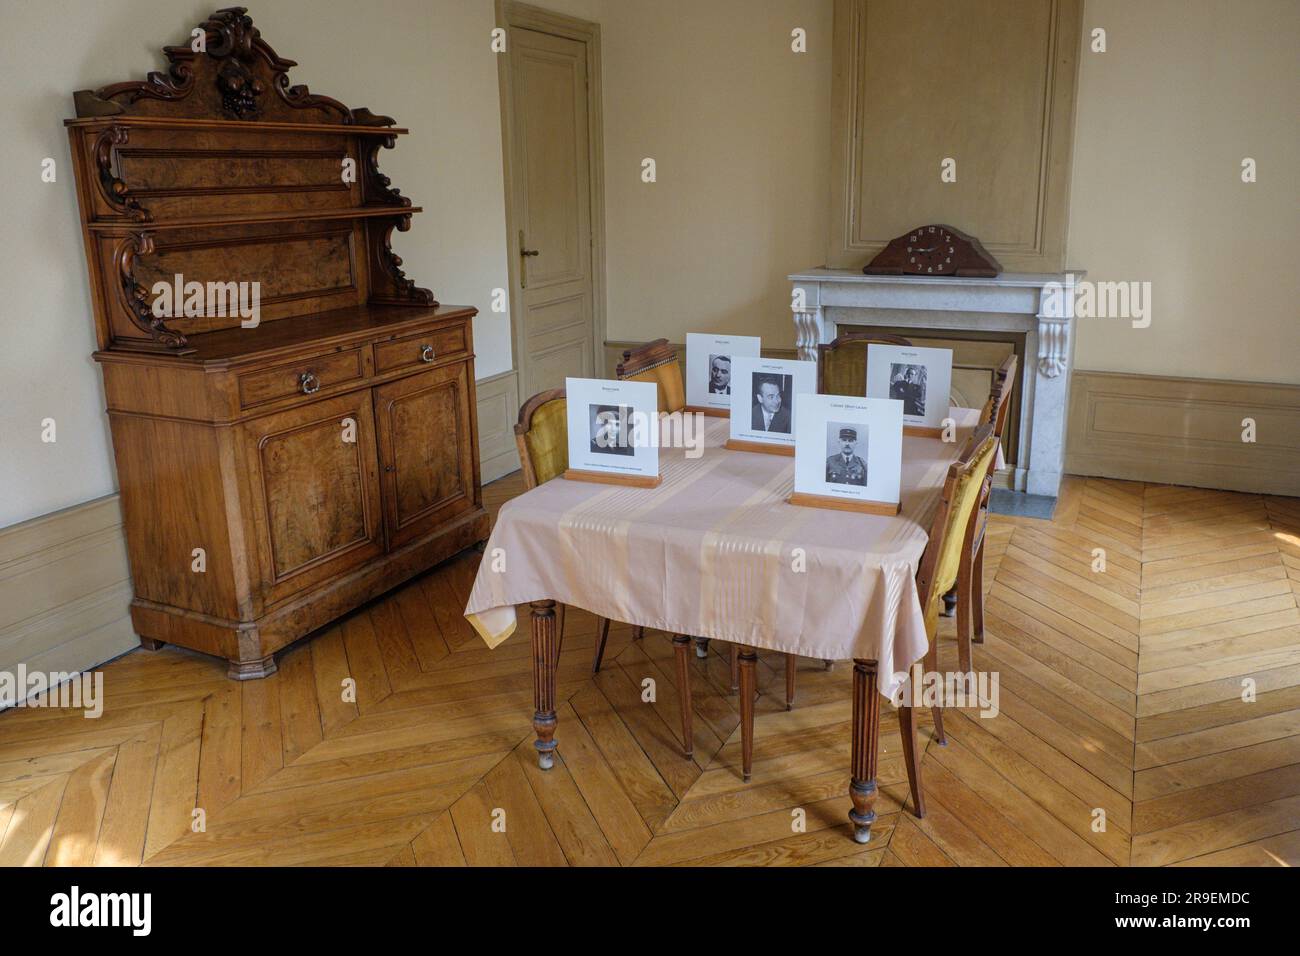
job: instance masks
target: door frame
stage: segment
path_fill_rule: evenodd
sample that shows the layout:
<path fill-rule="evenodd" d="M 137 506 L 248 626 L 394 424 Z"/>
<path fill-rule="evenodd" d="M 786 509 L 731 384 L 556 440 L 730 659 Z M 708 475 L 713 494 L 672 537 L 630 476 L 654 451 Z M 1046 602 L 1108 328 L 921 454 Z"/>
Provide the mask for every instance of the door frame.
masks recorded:
<path fill-rule="evenodd" d="M 518 381 L 522 379 L 522 365 L 527 361 L 522 324 L 521 262 L 518 249 L 513 160 L 513 74 L 510 61 L 509 32 L 511 28 L 523 28 L 584 43 L 588 70 L 587 101 L 592 254 L 591 261 L 592 289 L 592 367 L 599 378 L 605 376 L 607 327 L 606 310 L 606 240 L 605 225 L 601 45 L 600 24 L 558 13 L 515 0 L 495 0 L 496 25 L 507 31 L 507 50 L 497 55 L 501 118 L 512 359 L 512 368 Z"/>

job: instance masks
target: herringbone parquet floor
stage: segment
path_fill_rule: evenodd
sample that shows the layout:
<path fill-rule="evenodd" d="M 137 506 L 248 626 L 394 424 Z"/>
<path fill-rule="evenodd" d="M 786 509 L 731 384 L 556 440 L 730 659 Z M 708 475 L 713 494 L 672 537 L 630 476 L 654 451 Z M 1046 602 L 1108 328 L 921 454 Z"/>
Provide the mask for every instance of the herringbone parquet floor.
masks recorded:
<path fill-rule="evenodd" d="M 595 620 L 571 609 L 560 667 L 559 759 L 551 773 L 539 772 L 532 748 L 530 650 L 524 634 L 489 652 L 460 617 L 479 557 L 465 554 L 286 652 L 274 678 L 238 684 L 224 678 L 224 664 L 176 649 L 132 653 L 105 667 L 105 713 L 98 721 L 50 709 L 0 713 L 0 864 L 253 864 L 534 865 L 603 864 L 1029 865 L 1296 864 L 1300 849 L 1300 500 L 1072 478 L 1052 522 L 994 518 L 986 569 L 988 637 L 975 662 L 1000 674 L 1000 715 L 950 712 L 948 747 L 936 746 L 923 726 L 926 819 L 901 812 L 907 793 L 895 722 L 886 706 L 882 730 L 880 818 L 866 847 L 851 842 L 846 821 L 850 667 L 801 661 L 796 707 L 785 713 L 780 660 L 761 659 L 753 782 L 740 782 L 737 706 L 721 644 L 695 665 L 695 761 L 680 756 L 671 646 L 663 633 L 633 643 L 628 627 L 616 625 L 601 674 L 589 675 Z M 487 488 L 494 508 L 521 488 L 514 476 Z M 943 663 L 955 665 L 951 621 L 944 621 Z M 646 676 L 657 681 L 657 701 L 641 701 Z M 1106 572 L 1092 570 L 1099 547 L 1105 552 Z"/>

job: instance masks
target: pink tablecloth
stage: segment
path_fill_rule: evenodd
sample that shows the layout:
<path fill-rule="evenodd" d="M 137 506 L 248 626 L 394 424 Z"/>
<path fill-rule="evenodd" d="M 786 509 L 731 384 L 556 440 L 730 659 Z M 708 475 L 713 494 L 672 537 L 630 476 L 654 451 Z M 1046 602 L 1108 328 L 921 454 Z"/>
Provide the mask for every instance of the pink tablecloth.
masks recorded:
<path fill-rule="evenodd" d="M 823 659 L 873 659 L 879 661 L 881 693 L 892 697 L 909 667 L 929 648 L 914 579 L 946 471 L 975 426 L 978 410 L 952 409 L 958 428 L 956 443 L 926 438 L 904 438 L 901 514 L 887 517 L 788 505 L 785 500 L 793 488 L 793 458 L 723 449 L 729 425 L 725 419 L 709 419 L 703 456 L 690 461 L 681 449 L 661 449 L 661 486 L 646 490 L 555 479 L 506 503 L 493 527 L 465 614 L 490 647 L 504 641 L 516 630 L 516 605 L 549 598 L 621 622 Z"/>

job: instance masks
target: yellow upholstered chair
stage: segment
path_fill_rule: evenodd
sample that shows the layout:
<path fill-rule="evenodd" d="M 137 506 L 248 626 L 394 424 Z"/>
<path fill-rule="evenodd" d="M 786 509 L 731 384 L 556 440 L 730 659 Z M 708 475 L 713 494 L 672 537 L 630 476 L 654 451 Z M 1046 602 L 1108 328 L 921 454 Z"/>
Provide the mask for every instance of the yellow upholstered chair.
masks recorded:
<path fill-rule="evenodd" d="M 990 480 L 980 498 L 967 533 L 968 543 L 963 556 L 963 568 L 959 573 L 959 580 L 965 577 L 968 602 L 963 605 L 960 583 L 957 589 L 957 626 L 960 665 L 963 672 L 971 671 L 971 643 L 984 643 L 984 598 L 983 577 L 984 543 L 988 520 L 988 509 L 991 484 Z M 981 424 L 991 425 L 997 445 L 1001 447 L 1009 416 L 1010 400 L 1014 387 L 1018 360 L 1014 354 L 1006 359 L 996 371 L 990 394 L 981 415 Z"/>
<path fill-rule="evenodd" d="M 672 412 L 684 410 L 686 399 L 683 375 L 676 351 L 666 339 L 661 338 L 623 353 L 623 360 L 617 367 L 617 376 L 619 380 L 652 381 L 657 384 L 659 412 Z"/>
<path fill-rule="evenodd" d="M 865 396 L 866 389 L 867 347 L 872 344 L 898 345 L 907 346 L 913 344 L 907 339 L 893 334 L 865 332 L 847 332 L 828 344 L 818 345 L 817 393 L 852 396 Z"/>

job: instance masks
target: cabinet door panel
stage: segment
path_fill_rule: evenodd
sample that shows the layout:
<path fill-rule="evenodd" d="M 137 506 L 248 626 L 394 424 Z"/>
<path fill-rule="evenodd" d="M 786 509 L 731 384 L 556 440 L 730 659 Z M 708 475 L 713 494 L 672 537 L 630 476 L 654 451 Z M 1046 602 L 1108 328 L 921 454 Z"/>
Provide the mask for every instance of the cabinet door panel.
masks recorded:
<path fill-rule="evenodd" d="M 475 452 L 468 364 L 458 363 L 377 387 L 374 391 L 383 471 L 384 509 L 390 547 L 396 547 L 427 532 L 475 504 L 473 460 Z"/>
<path fill-rule="evenodd" d="M 383 544 L 373 416 L 369 389 L 255 420 L 243 425 L 252 468 L 252 495 L 265 596 L 269 604 L 382 554 Z"/>

